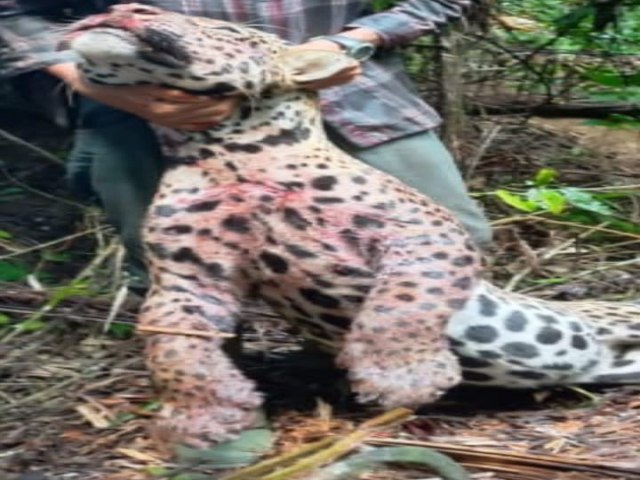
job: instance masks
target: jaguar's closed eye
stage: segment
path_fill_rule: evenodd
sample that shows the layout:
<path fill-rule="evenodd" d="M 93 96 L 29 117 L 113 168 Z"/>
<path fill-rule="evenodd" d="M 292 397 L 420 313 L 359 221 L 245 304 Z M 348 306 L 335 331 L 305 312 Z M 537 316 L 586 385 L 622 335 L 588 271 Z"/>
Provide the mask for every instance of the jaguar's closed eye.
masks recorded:
<path fill-rule="evenodd" d="M 236 27 L 230 25 L 228 26 L 217 26 L 213 27 L 213 30 L 220 31 L 225 31 L 233 33 L 242 33 L 244 32 L 240 29 Z"/>

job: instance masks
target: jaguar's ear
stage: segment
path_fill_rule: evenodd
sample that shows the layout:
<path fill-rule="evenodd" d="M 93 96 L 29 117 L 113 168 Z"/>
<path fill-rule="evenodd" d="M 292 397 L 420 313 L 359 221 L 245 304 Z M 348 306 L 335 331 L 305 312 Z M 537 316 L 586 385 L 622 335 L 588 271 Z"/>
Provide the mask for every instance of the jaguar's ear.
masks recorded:
<path fill-rule="evenodd" d="M 346 71 L 358 67 L 358 62 L 344 54 L 339 52 L 333 52 L 325 50 L 310 50 L 289 48 L 277 56 L 276 61 L 279 67 L 284 71 L 285 77 L 285 84 L 295 87 L 303 87 L 307 84 L 327 79 Z"/>

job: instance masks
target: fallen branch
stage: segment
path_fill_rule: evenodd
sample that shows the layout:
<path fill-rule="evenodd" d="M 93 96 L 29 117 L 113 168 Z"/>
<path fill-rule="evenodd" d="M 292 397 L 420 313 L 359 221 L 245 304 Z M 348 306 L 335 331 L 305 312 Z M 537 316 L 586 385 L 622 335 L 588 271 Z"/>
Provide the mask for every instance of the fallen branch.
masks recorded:
<path fill-rule="evenodd" d="M 510 99 L 506 95 L 499 98 L 495 97 L 477 97 L 469 98 L 466 103 L 471 113 L 496 115 L 507 114 L 529 114 L 544 117 L 553 118 L 557 117 L 564 118 L 570 117 L 581 118 L 605 118 L 613 114 L 636 116 L 640 116 L 640 105 L 629 103 L 613 103 L 591 102 L 586 101 L 571 103 L 549 103 L 545 97 L 536 99 L 522 100 L 515 98 Z"/>

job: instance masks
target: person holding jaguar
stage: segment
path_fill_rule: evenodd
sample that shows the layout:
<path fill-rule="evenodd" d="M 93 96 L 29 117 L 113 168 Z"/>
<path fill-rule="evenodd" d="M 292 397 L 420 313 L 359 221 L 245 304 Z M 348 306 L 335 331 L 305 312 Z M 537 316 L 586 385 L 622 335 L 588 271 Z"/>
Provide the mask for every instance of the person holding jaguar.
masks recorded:
<path fill-rule="evenodd" d="M 246 24 L 275 34 L 303 49 L 320 49 L 345 52 L 362 63 L 359 67 L 306 88 L 321 89 L 323 119 L 330 138 L 341 148 L 367 164 L 391 174 L 451 210 L 463 224 L 480 247 L 486 247 L 491 241 L 491 229 L 483 213 L 469 196 L 452 156 L 438 138 L 436 131 L 441 121 L 437 113 L 420 99 L 403 68 L 400 48 L 463 17 L 472 6 L 474 0 L 411 0 L 395 2 L 395 6 L 374 13 L 371 2 L 362 0 L 307 2 L 300 0 L 255 1 L 251 0 L 148 0 L 139 3 L 177 12 Z M 19 87 L 37 83 L 29 92 L 32 99 L 42 101 L 47 92 L 60 94 L 59 86 L 39 87 L 49 77 L 64 82 L 75 94 L 71 124 L 75 132 L 75 143 L 68 162 L 68 175 L 74 191 L 95 196 L 117 228 L 127 250 L 132 272 L 140 279 L 146 278 L 139 232 L 141 223 L 164 168 L 164 160 L 147 122 L 186 130 L 203 130 L 227 118 L 238 105 L 239 97 L 234 95 L 192 95 L 183 91 L 153 86 L 114 87 L 90 85 L 82 81 L 76 68 L 74 53 L 57 49 L 59 26 L 72 19 L 106 11 L 111 5 L 131 3 L 111 0 L 1 0 L 0 5 L 0 76 L 15 79 Z"/>

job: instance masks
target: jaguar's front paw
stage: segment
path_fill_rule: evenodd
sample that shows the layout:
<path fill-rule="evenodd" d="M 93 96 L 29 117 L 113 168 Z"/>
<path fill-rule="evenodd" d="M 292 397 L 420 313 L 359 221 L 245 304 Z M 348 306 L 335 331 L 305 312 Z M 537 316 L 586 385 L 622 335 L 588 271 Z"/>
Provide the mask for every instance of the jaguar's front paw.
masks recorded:
<path fill-rule="evenodd" d="M 214 402 L 206 402 L 190 400 L 178 401 L 165 401 L 153 429 L 153 437 L 163 445 L 175 445 L 182 444 L 196 448 L 205 448 L 215 444 L 233 439 L 242 431 L 262 424 L 264 420 L 260 410 L 261 398 L 256 392 L 251 398 L 245 398 L 241 404 L 218 400 Z"/>
<path fill-rule="evenodd" d="M 461 379 L 460 367 L 455 356 L 447 350 L 435 352 L 430 355 L 411 355 L 409 351 L 402 355 L 369 355 L 364 351 L 348 346 L 339 357 L 339 363 L 348 369 L 352 387 L 360 402 L 376 402 L 388 408 L 397 407 L 416 407 L 434 402 L 449 389 L 459 383 Z"/>

